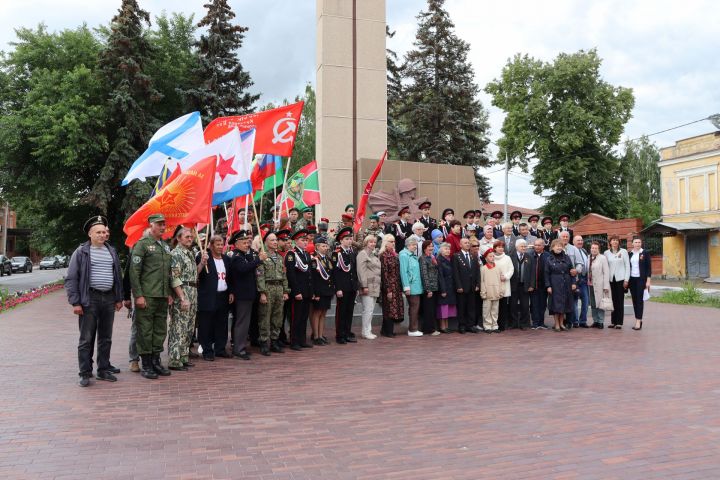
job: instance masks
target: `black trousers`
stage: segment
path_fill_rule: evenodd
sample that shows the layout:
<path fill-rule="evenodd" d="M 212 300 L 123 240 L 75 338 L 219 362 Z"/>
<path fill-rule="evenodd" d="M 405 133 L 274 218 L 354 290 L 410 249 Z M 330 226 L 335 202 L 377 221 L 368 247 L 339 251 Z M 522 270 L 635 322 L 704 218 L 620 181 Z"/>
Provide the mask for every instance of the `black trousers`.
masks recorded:
<path fill-rule="evenodd" d="M 618 281 L 610 281 L 611 296 L 613 304 L 613 312 L 611 312 L 611 324 L 616 325 L 623 325 L 624 313 L 624 292 L 623 279 Z"/>
<path fill-rule="evenodd" d="M 439 292 L 433 292 L 433 296 L 429 298 L 427 296 L 427 291 L 421 295 L 421 304 L 422 308 L 421 319 L 421 331 L 426 334 L 432 334 L 436 329 L 436 307 L 437 297 L 439 296 Z"/>
<path fill-rule="evenodd" d="M 336 299 L 336 313 L 335 317 L 336 335 L 336 339 L 345 339 L 349 337 L 352 325 L 354 308 L 354 304 L 357 293 L 356 291 L 343 291 L 343 296 Z"/>
<path fill-rule="evenodd" d="M 307 344 L 307 338 L 306 334 L 311 302 L 310 298 L 303 298 L 303 300 L 299 300 L 293 299 L 292 303 L 291 312 L 290 337 L 290 344 L 298 346 Z"/>
<path fill-rule="evenodd" d="M 507 329 L 509 324 L 511 320 L 510 303 L 510 297 L 502 297 L 499 301 L 498 324 L 498 330 L 503 331 Z"/>
<path fill-rule="evenodd" d="M 203 356 L 208 357 L 226 353 L 226 346 L 228 338 L 228 317 L 229 309 L 228 298 L 229 294 L 227 290 L 224 292 L 216 292 L 216 310 L 212 311 L 198 311 L 198 339 L 203 351 Z"/>
<path fill-rule="evenodd" d="M 641 277 L 631 277 L 629 281 L 629 289 L 631 294 L 634 311 L 636 320 L 637 319 L 642 321 L 643 315 L 644 304 L 643 297 L 645 286 L 645 282 L 641 281 Z"/>
<path fill-rule="evenodd" d="M 511 292 L 510 303 L 511 319 L 509 328 L 528 328 L 530 325 L 529 306 L 530 302 L 530 297 L 529 293 L 524 291 L 524 287 L 521 283 L 516 290 Z"/>
<path fill-rule="evenodd" d="M 91 377 L 93 369 L 93 354 L 96 337 L 97 337 L 97 372 L 107 371 L 110 365 L 110 355 L 112 340 L 112 333 L 114 318 L 114 295 L 112 291 L 105 293 L 90 290 L 90 305 L 83 308 L 83 315 L 79 315 L 79 330 L 80 334 L 78 348 L 79 377 Z"/>
<path fill-rule="evenodd" d="M 530 295 L 530 306 L 532 325 L 535 327 L 544 326 L 545 313 L 547 306 L 547 291 L 543 288 L 536 288 Z"/>
<path fill-rule="evenodd" d="M 477 296 L 477 292 L 472 291 L 470 292 L 457 293 L 456 297 L 457 299 L 457 309 L 458 329 L 462 329 L 469 330 L 475 323 L 475 299 Z"/>

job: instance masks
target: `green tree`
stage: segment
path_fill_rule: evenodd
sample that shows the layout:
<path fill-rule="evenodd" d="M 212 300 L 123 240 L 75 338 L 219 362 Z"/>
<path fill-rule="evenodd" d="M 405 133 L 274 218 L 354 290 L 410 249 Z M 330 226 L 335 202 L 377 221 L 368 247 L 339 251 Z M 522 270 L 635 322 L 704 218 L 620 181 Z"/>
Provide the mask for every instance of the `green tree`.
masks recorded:
<path fill-rule="evenodd" d="M 232 24 L 231 20 L 236 16 L 226 0 L 212 0 L 203 6 L 208 10 L 206 16 L 198 23 L 198 27 L 208 27 L 207 35 L 203 34 L 197 44 L 199 51 L 198 67 L 193 71 L 194 87 L 183 91 L 188 105 L 202 113 L 205 124 L 217 117 L 250 113 L 254 110 L 253 106 L 260 96 L 247 93 L 253 83 L 249 73 L 245 71 L 237 56 L 248 28 Z"/>
<path fill-rule="evenodd" d="M 646 135 L 639 139 L 626 142 L 624 155 L 622 161 L 624 167 L 620 184 L 627 199 L 627 217 L 641 217 L 646 226 L 661 217 L 661 194 L 659 162 L 661 158 L 658 147 L 649 140 Z"/>
<path fill-rule="evenodd" d="M 516 55 L 504 68 L 500 77 L 487 85 L 486 90 L 493 97 L 492 104 L 507 112 L 502 129 L 503 136 L 498 143 L 500 147 L 499 158 L 504 160 L 506 153 L 510 158 L 511 168 L 517 166 L 527 173 L 530 158 L 536 161 L 532 182 L 535 194 L 551 191 L 543 208 L 545 214 L 555 216 L 564 212 L 576 219 L 590 211 L 613 217 L 623 212 L 624 206 L 623 196 L 619 188 L 621 172 L 620 159 L 611 151 L 619 142 L 624 126 L 629 119 L 634 105 L 634 99 L 631 89 L 613 86 L 602 79 L 599 72 L 601 61 L 595 50 L 582 51 L 572 54 L 561 54 L 552 62 L 543 62 L 527 56 Z"/>
<path fill-rule="evenodd" d="M 402 69 L 398 62 L 398 58 L 397 53 L 390 49 L 386 49 L 387 87 L 387 132 L 388 154 L 390 158 L 401 159 L 406 157 L 402 149 L 403 130 L 401 126 L 399 113 L 402 94 Z M 386 24 L 386 38 L 393 38 L 396 32 L 391 30 Z"/>
<path fill-rule="evenodd" d="M 147 74 L 153 79 L 154 86 L 160 93 L 162 97 L 154 106 L 155 117 L 164 124 L 187 113 L 192 110 L 185 103 L 181 92 L 193 86 L 192 72 L 199 67 L 199 63 L 195 48 L 195 36 L 196 28 L 193 15 L 185 16 L 179 13 L 173 13 L 169 16 L 164 13 L 155 18 L 155 27 L 147 33 L 147 37 L 150 44 L 152 54 L 146 69 Z"/>
<path fill-rule="evenodd" d="M 485 167 L 489 165 L 487 150 L 489 125 L 486 111 L 478 98 L 479 88 L 474 82 L 474 71 L 467 57 L 470 45 L 455 35 L 453 23 L 444 7 L 444 0 L 428 0 L 427 10 L 418 15 L 419 24 L 413 50 L 407 53 L 402 70 L 407 82 L 403 89 L 398 121 L 403 132 L 400 150 L 407 153 L 407 159 L 416 161 Z"/>
<path fill-rule="evenodd" d="M 106 100 L 107 94 L 98 72 L 98 56 L 103 45 L 86 26 L 50 34 L 43 24 L 34 29 L 23 28 L 16 30 L 17 40 L 11 44 L 12 50 L 1 57 L 0 64 L 0 191 L 18 213 L 19 227 L 32 229 L 31 247 L 43 253 L 70 252 L 82 238 L 81 226 L 91 213 L 91 208 L 79 200 L 90 191 L 107 156 L 108 144 L 105 126 L 109 116 Z"/>
<path fill-rule="evenodd" d="M 149 182 L 132 181 L 127 187 L 121 187 L 120 183 L 133 163 L 147 147 L 149 139 L 160 124 L 153 115 L 153 106 L 161 100 L 161 95 L 155 88 L 152 80 L 147 71 L 154 53 L 143 26 L 151 24 L 149 14 L 138 6 L 137 0 L 122 0 L 118 14 L 112 19 L 107 44 L 100 54 L 100 70 L 109 92 L 109 111 L 108 132 L 110 151 L 93 188 L 85 200 L 101 212 L 108 214 L 114 236 L 118 238 L 125 219 L 129 216 L 147 200 L 151 187 Z"/>

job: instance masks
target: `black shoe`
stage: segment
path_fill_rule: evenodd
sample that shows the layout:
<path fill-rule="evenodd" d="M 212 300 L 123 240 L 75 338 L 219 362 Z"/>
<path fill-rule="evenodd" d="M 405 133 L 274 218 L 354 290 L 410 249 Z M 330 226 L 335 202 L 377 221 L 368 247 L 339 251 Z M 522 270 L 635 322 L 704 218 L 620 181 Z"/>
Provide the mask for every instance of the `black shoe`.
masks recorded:
<path fill-rule="evenodd" d="M 348 338 L 356 339 L 356 335 L 352 332 L 351 331 L 348 335 Z"/>
<path fill-rule="evenodd" d="M 207 356 L 203 355 L 203 360 L 211 362 L 213 362 L 215 361 L 215 357 L 213 356 Z"/>
<path fill-rule="evenodd" d="M 271 356 L 271 355 L 268 344 L 266 343 L 262 343 L 260 346 L 260 351 L 261 355 L 266 356 Z"/>
<path fill-rule="evenodd" d="M 145 355 L 141 355 L 142 367 L 141 374 L 144 378 L 151 379 L 157 379 L 158 375 L 155 371 L 152 364 L 152 355 L 147 354 Z"/>
<path fill-rule="evenodd" d="M 522 331 L 528 330 L 527 329 L 527 327 L 526 327 L 523 326 L 518 328 Z"/>
<path fill-rule="evenodd" d="M 89 377 L 86 377 L 84 376 L 79 378 L 78 385 L 81 387 L 87 387 L 90 385 L 90 381 Z"/>
<path fill-rule="evenodd" d="M 107 370 L 109 372 L 113 374 L 117 374 L 121 373 L 121 370 L 118 368 L 112 365 L 110 365 Z"/>
<path fill-rule="evenodd" d="M 270 351 L 276 353 L 284 353 L 284 350 L 278 341 L 271 343 L 270 347 Z"/>
<path fill-rule="evenodd" d="M 173 366 L 171 365 L 167 367 L 169 370 L 178 371 L 187 371 L 188 369 L 187 367 L 183 365 L 179 366 Z"/>
<path fill-rule="evenodd" d="M 291 345 L 290 348 L 291 350 L 296 351 L 302 351 L 302 347 L 299 345 Z"/>
<path fill-rule="evenodd" d="M 457 333 L 461 334 L 465 334 L 466 333 L 464 328 L 463 327 L 459 327 L 457 331 Z"/>
<path fill-rule="evenodd" d="M 604 324 L 600 323 L 597 323 L 595 328 L 600 329 L 604 329 Z"/>
<path fill-rule="evenodd" d="M 347 343 L 357 343 L 355 336 L 349 336 L 345 339 Z"/>
<path fill-rule="evenodd" d="M 195 364 L 191 362 L 187 361 L 189 362 L 184 362 L 183 365 L 187 368 L 195 366 Z"/>
<path fill-rule="evenodd" d="M 328 345 L 330 344 L 329 340 L 324 336 L 319 337 L 319 338 L 323 343 L 324 345 Z"/>
<path fill-rule="evenodd" d="M 345 338 L 336 338 L 336 343 L 339 344 L 343 345 L 348 343 Z"/>
<path fill-rule="evenodd" d="M 640 326 L 637 328 L 633 326 L 632 328 L 633 330 L 637 330 L 638 331 L 642 329 L 643 323 L 641 319 L 640 322 Z"/>
<path fill-rule="evenodd" d="M 97 372 L 96 375 L 96 379 L 101 380 L 112 382 L 116 382 L 117 378 L 109 371 L 105 371 L 103 372 Z"/>
<path fill-rule="evenodd" d="M 217 353 L 216 352 L 215 357 L 226 358 L 231 358 L 233 357 L 226 352 L 224 350 L 223 352 Z"/>
<path fill-rule="evenodd" d="M 302 344 L 301 343 L 301 348 L 308 349 L 313 348 L 313 345 L 306 343 Z"/>
<path fill-rule="evenodd" d="M 155 372 L 160 376 L 168 376 L 172 373 L 161 364 L 160 356 L 159 352 L 153 355 L 152 360 L 152 365 Z"/>
<path fill-rule="evenodd" d="M 581 328 L 588 328 L 590 327 L 586 324 L 579 324 L 578 326 Z"/>
<path fill-rule="evenodd" d="M 244 351 L 240 351 L 242 352 L 234 353 L 234 357 L 237 358 L 239 358 L 243 360 L 250 360 L 250 356 L 248 352 Z"/>
<path fill-rule="evenodd" d="M 313 344 L 319 346 L 324 346 L 325 344 L 322 339 L 318 338 L 314 338 L 312 341 Z"/>

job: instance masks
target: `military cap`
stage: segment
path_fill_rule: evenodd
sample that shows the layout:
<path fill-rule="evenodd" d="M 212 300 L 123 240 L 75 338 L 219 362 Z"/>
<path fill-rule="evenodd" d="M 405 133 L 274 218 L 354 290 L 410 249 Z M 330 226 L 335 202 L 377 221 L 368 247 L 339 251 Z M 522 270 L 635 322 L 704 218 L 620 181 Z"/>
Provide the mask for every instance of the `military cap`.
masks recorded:
<path fill-rule="evenodd" d="M 273 230 L 262 231 L 262 238 L 263 242 L 266 241 L 269 234 L 273 233 L 275 233 L 271 231 Z"/>
<path fill-rule="evenodd" d="M 379 217 L 383 217 L 387 215 L 386 212 L 382 211 L 378 211 L 380 212 L 377 212 L 377 216 Z"/>
<path fill-rule="evenodd" d="M 353 218 L 353 216 L 349 214 L 345 213 L 344 212 L 341 216 L 342 220 L 352 220 Z"/>
<path fill-rule="evenodd" d="M 559 221 L 569 221 L 570 218 L 569 215 L 565 214 L 563 214 L 559 216 Z"/>
<path fill-rule="evenodd" d="M 87 234 L 92 227 L 96 225 L 102 225 L 106 227 L 108 226 L 108 221 L 104 216 L 98 215 L 92 217 L 86 221 L 83 227 L 84 232 Z"/>
<path fill-rule="evenodd" d="M 230 239 L 230 244 L 234 244 L 239 240 L 245 240 L 251 237 L 251 233 L 247 230 L 239 230 L 232 235 Z"/>
<path fill-rule="evenodd" d="M 148 223 L 153 223 L 164 222 L 166 221 L 164 215 L 160 213 L 155 213 L 157 214 L 151 214 L 148 218 Z"/>
<path fill-rule="evenodd" d="M 344 227 L 339 230 L 336 237 L 338 241 L 339 241 L 346 237 L 351 236 L 352 236 L 354 230 L 350 227 Z"/>
<path fill-rule="evenodd" d="M 347 204 L 344 211 L 348 212 L 348 209 L 353 208 L 354 210 L 354 204 Z"/>
<path fill-rule="evenodd" d="M 499 219 L 503 217 L 503 212 L 498 210 L 491 212 L 491 217 L 497 219 Z"/>
<path fill-rule="evenodd" d="M 424 201 L 419 205 L 419 209 L 430 208 L 432 204 L 430 201 Z"/>
<path fill-rule="evenodd" d="M 279 240 L 286 240 L 291 237 L 290 236 L 292 233 L 292 231 L 288 229 L 282 229 L 278 231 L 277 230 L 276 235 Z"/>
<path fill-rule="evenodd" d="M 306 228 L 306 229 L 310 235 L 316 233 L 317 229 L 318 228 L 314 225 L 308 225 Z"/>
<path fill-rule="evenodd" d="M 300 210 L 298 208 L 294 207 L 293 207 L 288 210 L 289 213 L 294 211 L 300 213 Z"/>
<path fill-rule="evenodd" d="M 379 220 L 379 216 L 374 214 L 369 216 L 369 220 Z"/>
<path fill-rule="evenodd" d="M 329 224 L 329 219 L 324 217 L 323 216 L 320 220 L 320 222 L 324 223 Z"/>
<path fill-rule="evenodd" d="M 553 224 L 553 218 L 549 216 L 547 216 L 542 218 L 542 222 L 541 223 L 543 226 L 547 224 L 548 223 Z"/>
<path fill-rule="evenodd" d="M 513 219 L 517 218 L 520 219 L 522 218 L 522 212 L 521 212 L 517 210 L 515 211 L 514 211 L 510 214 L 510 218 Z"/>
<path fill-rule="evenodd" d="M 482 217 L 482 211 L 480 210 L 475 210 L 475 217 L 478 218 Z"/>
<path fill-rule="evenodd" d="M 474 218 L 475 212 L 474 210 L 468 210 L 463 214 L 463 218 Z"/>
<path fill-rule="evenodd" d="M 409 207 L 408 206 L 404 206 L 400 208 L 398 212 L 398 216 L 402 216 L 405 213 L 410 211 Z"/>
<path fill-rule="evenodd" d="M 314 243 L 316 245 L 323 244 L 327 244 L 327 238 L 323 235 L 322 235 L 315 238 Z"/>
<path fill-rule="evenodd" d="M 454 210 L 451 208 L 445 208 L 443 211 L 441 216 L 443 221 L 447 214 L 451 214 L 454 215 Z"/>
<path fill-rule="evenodd" d="M 304 208 L 303 208 L 301 212 L 304 213 L 311 213 L 313 211 L 311 207 L 306 207 Z"/>
<path fill-rule="evenodd" d="M 529 215 L 528 221 L 531 222 L 535 221 L 539 221 L 540 218 L 539 215 L 534 214 L 530 216 Z"/>
<path fill-rule="evenodd" d="M 300 229 L 291 234 L 291 238 L 292 240 L 296 240 L 302 238 L 306 238 L 308 234 L 309 233 L 307 229 Z"/>

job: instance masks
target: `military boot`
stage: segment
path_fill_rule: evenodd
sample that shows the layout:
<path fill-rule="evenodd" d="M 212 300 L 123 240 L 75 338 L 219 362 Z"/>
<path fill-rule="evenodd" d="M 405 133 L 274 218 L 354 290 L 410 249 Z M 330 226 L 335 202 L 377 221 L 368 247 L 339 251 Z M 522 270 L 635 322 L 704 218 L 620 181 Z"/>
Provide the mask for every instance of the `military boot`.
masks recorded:
<path fill-rule="evenodd" d="M 284 349 L 279 340 L 274 340 L 271 344 L 270 350 L 273 352 L 280 353 L 284 353 Z"/>
<path fill-rule="evenodd" d="M 152 365 L 154 370 L 158 375 L 163 376 L 168 376 L 172 374 L 169 370 L 162 366 L 159 353 L 157 353 L 152 355 Z"/>
<path fill-rule="evenodd" d="M 142 367 L 141 374 L 144 378 L 151 379 L 157 379 L 158 375 L 153 368 L 151 356 L 149 353 L 145 355 L 141 355 Z"/>
<path fill-rule="evenodd" d="M 260 343 L 260 351 L 261 355 L 267 356 L 271 355 L 268 343 L 268 341 L 265 341 Z"/>

